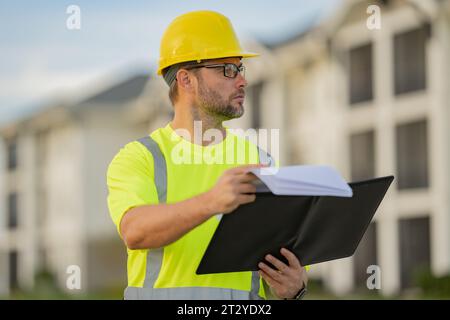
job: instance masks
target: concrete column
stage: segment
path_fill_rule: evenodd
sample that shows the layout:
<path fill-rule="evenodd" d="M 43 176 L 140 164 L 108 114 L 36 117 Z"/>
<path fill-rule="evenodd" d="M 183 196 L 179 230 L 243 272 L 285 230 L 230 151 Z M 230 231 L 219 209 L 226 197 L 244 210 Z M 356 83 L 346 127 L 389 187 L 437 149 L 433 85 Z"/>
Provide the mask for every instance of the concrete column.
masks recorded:
<path fill-rule="evenodd" d="M 391 175 L 396 173 L 395 128 L 393 97 L 393 91 L 394 75 L 392 35 L 388 20 L 384 19 L 381 30 L 375 31 L 374 38 L 373 64 L 374 76 L 374 92 L 376 113 L 375 130 L 375 172 L 377 176 Z M 395 201 L 397 191 L 395 179 L 375 216 L 378 222 L 377 241 L 378 259 L 381 270 L 381 275 L 382 293 L 388 295 L 396 293 L 400 286 L 399 248 L 396 205 Z"/>
<path fill-rule="evenodd" d="M 344 295 L 350 293 L 353 288 L 353 266 L 351 258 L 346 258 L 328 262 L 329 265 L 326 284 L 330 291 L 337 295 Z"/>
<path fill-rule="evenodd" d="M 429 137 L 430 189 L 432 213 L 430 236 L 431 236 L 431 264 L 433 272 L 438 275 L 443 275 L 449 272 L 450 268 L 450 237 L 448 231 L 450 227 L 449 206 L 449 148 L 448 144 L 449 140 L 448 127 L 449 120 L 448 103 L 448 93 L 449 79 L 448 72 L 442 72 L 442 70 L 449 70 L 448 55 L 450 49 L 449 40 L 450 35 L 448 22 L 443 14 L 435 20 L 432 26 L 433 36 L 429 42 L 427 60 L 427 81 L 430 99 L 430 112 L 428 129 Z"/>
<path fill-rule="evenodd" d="M 20 147 L 20 179 L 21 181 L 18 193 L 18 216 L 20 234 L 18 246 L 19 248 L 19 268 L 20 283 L 22 287 L 30 290 L 34 287 L 34 282 L 37 248 L 37 234 L 35 216 L 36 218 L 36 165 L 35 136 L 31 133 L 28 133 L 19 139 Z"/>
<path fill-rule="evenodd" d="M 285 108 L 287 107 L 285 101 L 285 83 L 283 75 L 279 75 L 272 80 L 266 82 L 262 93 L 261 102 L 262 128 L 268 129 L 268 141 L 270 147 L 270 129 L 279 129 L 279 159 L 276 159 L 280 165 L 285 165 L 286 159 L 286 148 L 288 148 L 288 140 L 287 138 L 288 134 L 285 121 Z M 269 147 L 269 152 L 274 153 L 272 152 Z"/>
<path fill-rule="evenodd" d="M 0 219 L 0 296 L 6 297 L 9 293 L 9 286 L 8 282 L 9 278 L 8 267 L 8 246 L 6 224 L 5 225 L 6 219 Z M 0 212 L 4 212 L 6 216 L 7 208 L 6 182 L 7 168 L 7 154 L 6 145 L 3 137 L 0 137 Z"/>

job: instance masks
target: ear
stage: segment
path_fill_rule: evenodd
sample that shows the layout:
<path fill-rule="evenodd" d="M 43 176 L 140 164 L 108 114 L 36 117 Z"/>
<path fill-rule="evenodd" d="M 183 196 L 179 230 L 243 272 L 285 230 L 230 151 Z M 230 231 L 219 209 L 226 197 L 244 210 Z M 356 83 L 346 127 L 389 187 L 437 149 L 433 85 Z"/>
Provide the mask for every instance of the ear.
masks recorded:
<path fill-rule="evenodd" d="M 193 91 L 194 89 L 194 85 L 196 82 L 196 80 L 194 76 L 186 70 L 182 69 L 181 69 L 177 72 L 177 76 L 176 74 L 178 84 L 183 90 L 188 91 Z"/>

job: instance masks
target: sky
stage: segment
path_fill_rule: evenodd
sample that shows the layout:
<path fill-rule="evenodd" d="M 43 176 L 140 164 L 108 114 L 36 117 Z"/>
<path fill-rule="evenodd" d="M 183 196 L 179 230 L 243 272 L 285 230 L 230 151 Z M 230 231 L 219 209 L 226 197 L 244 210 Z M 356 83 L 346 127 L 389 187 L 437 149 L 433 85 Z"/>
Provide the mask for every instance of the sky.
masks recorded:
<path fill-rule="evenodd" d="M 245 39 L 260 39 L 270 42 L 280 40 L 299 33 L 321 17 L 331 13 L 341 0 L 288 0 L 264 1 L 248 0 L 244 1 L 228 0 L 183 0 L 147 1 L 141 0 L 119 1 L 107 0 L 95 1 L 32 1 L 19 0 L 0 2 L 0 124 L 19 118 L 33 110 L 51 105 L 60 101 L 81 99 L 97 88 L 120 81 L 125 76 L 140 73 L 154 73 L 159 55 L 159 43 L 164 30 L 176 16 L 194 10 L 214 10 L 228 16 L 245 48 Z M 65 11 L 71 4 L 80 7 L 80 30 L 68 30 L 66 23 L 71 14 Z"/>

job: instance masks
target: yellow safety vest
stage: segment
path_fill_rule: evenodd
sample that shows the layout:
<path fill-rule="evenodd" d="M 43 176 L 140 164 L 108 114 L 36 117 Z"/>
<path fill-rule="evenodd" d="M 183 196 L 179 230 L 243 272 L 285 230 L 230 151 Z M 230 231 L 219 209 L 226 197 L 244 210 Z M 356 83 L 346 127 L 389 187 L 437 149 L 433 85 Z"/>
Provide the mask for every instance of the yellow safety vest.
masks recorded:
<path fill-rule="evenodd" d="M 179 136 L 168 123 L 166 127 L 155 130 L 151 135 L 127 144 L 113 159 L 108 169 L 107 182 L 109 191 L 108 202 L 110 214 L 120 233 L 119 227 L 121 219 L 129 209 L 143 205 L 163 203 L 174 203 L 188 199 L 211 189 L 225 170 L 239 165 L 263 162 L 273 162 L 269 155 L 247 140 L 232 133 L 228 128 L 226 137 L 222 142 L 207 146 L 194 144 Z M 195 272 L 219 222 L 219 216 L 213 216 L 171 244 L 159 249 L 128 250 L 128 286 L 125 292 L 125 299 L 258 299 L 266 297 L 262 281 L 257 272 L 241 272 L 199 275 Z"/>

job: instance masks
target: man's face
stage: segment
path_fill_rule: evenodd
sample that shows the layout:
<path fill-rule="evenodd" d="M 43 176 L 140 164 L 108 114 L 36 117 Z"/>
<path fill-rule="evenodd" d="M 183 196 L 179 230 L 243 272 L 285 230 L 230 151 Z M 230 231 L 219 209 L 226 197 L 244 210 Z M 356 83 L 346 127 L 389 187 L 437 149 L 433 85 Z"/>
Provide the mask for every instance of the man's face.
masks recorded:
<path fill-rule="evenodd" d="M 224 70 L 222 66 L 217 68 L 201 68 L 197 74 L 198 84 L 197 96 L 196 98 L 197 106 L 207 113 L 218 117 L 224 120 L 242 117 L 244 111 L 243 105 L 245 94 L 244 89 L 247 83 L 243 76 L 239 73 L 235 78 L 229 78 L 224 76 Z M 225 58 L 205 62 L 205 65 L 228 63 L 232 63 L 239 67 L 241 64 L 240 58 Z"/>

